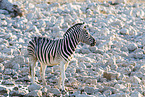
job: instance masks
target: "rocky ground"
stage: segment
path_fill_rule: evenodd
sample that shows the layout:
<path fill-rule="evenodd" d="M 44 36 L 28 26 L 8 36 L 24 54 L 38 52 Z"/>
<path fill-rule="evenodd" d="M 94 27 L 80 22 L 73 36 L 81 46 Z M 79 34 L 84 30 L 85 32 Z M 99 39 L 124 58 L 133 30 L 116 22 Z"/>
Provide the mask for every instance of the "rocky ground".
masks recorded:
<path fill-rule="evenodd" d="M 82 22 L 86 22 L 88 31 L 94 36 L 97 42 L 96 47 L 91 47 L 85 44 L 80 44 L 77 48 L 73 58 L 70 62 L 68 67 L 66 71 L 66 76 L 67 78 L 65 82 L 66 90 L 69 92 L 63 96 L 80 97 L 123 97 L 141 97 L 145 96 L 145 3 L 140 3 L 130 4 L 120 3 L 116 5 L 112 5 L 106 2 L 89 2 L 91 1 L 84 2 L 62 3 L 58 3 L 44 2 L 40 3 L 22 0 L 16 0 L 18 2 L 13 2 L 19 5 L 19 7 L 23 8 L 24 14 L 21 18 L 18 16 L 14 18 L 11 17 L 6 10 L 0 9 L 0 84 L 0 95 L 7 96 L 59 96 L 62 94 L 58 88 L 58 80 L 60 72 L 59 71 L 59 66 L 55 66 L 52 68 L 48 67 L 46 71 L 47 86 L 43 89 L 40 76 L 39 74 L 40 66 L 39 62 L 36 68 L 36 78 L 37 84 L 32 84 L 31 86 L 29 75 L 28 61 L 27 52 L 27 45 L 32 36 L 46 36 L 50 38 L 60 38 L 65 32 L 69 27 L 75 23 Z"/>

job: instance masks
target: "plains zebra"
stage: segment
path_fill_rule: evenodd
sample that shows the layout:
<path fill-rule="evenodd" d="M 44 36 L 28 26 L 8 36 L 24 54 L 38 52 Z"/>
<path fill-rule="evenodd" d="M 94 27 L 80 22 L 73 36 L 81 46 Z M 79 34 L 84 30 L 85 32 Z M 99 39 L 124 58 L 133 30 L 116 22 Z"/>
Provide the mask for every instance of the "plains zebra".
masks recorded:
<path fill-rule="evenodd" d="M 31 64 L 30 67 L 30 74 L 32 77 L 32 83 L 34 83 L 35 71 L 34 67 L 35 67 L 36 62 L 38 59 L 41 65 L 40 72 L 40 73 L 44 87 L 46 85 L 45 76 L 45 70 L 47 65 L 49 66 L 53 66 L 59 64 L 60 64 L 60 72 L 59 85 L 60 89 L 64 90 L 65 73 L 66 67 L 67 69 L 68 62 L 71 58 L 71 56 L 75 50 L 80 41 L 87 44 L 91 46 L 95 46 L 96 44 L 96 42 L 94 38 L 88 32 L 84 27 L 84 23 L 77 23 L 68 29 L 65 34 L 64 34 L 62 39 L 52 40 L 48 38 L 42 37 L 35 37 L 29 42 L 27 50 L 28 50 L 29 58 Z"/>

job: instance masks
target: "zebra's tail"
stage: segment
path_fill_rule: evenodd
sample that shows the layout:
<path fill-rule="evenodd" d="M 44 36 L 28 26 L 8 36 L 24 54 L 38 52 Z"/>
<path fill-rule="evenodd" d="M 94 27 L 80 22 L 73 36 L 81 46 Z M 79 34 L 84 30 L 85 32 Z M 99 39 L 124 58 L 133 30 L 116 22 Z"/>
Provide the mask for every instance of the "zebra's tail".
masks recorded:
<path fill-rule="evenodd" d="M 31 73 L 32 75 L 31 71 L 32 69 L 30 63 L 29 66 L 29 76 L 32 77 L 32 76 Z"/>

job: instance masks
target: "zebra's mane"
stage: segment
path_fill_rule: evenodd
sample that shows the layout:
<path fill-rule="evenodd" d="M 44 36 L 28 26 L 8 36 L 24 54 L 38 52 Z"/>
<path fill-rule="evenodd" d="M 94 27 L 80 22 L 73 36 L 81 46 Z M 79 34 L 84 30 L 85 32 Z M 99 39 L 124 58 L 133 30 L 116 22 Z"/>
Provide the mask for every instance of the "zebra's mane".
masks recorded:
<path fill-rule="evenodd" d="M 67 30 L 63 36 L 64 37 L 68 36 L 69 34 L 74 32 L 75 29 L 73 29 L 77 27 L 75 26 L 80 26 L 80 27 L 85 23 L 78 23 L 76 24 L 75 24 Z"/>

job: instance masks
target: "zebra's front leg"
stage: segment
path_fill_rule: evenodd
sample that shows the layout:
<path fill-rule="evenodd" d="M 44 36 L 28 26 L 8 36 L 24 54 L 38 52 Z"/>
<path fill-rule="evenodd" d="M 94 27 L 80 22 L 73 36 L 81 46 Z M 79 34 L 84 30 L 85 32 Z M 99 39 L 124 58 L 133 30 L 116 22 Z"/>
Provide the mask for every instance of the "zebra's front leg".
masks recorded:
<path fill-rule="evenodd" d="M 47 65 L 40 63 L 41 64 L 40 73 L 41 78 L 43 83 L 43 87 L 44 86 L 48 85 L 46 83 L 45 76 L 45 72 Z"/>
<path fill-rule="evenodd" d="M 65 75 L 65 66 L 64 62 L 61 62 L 60 65 L 60 72 L 61 76 L 60 74 L 60 80 L 59 84 L 61 89 L 62 89 L 62 93 L 65 92 L 65 88 L 64 84 L 66 76 Z M 62 83 L 62 88 L 61 86 Z"/>

